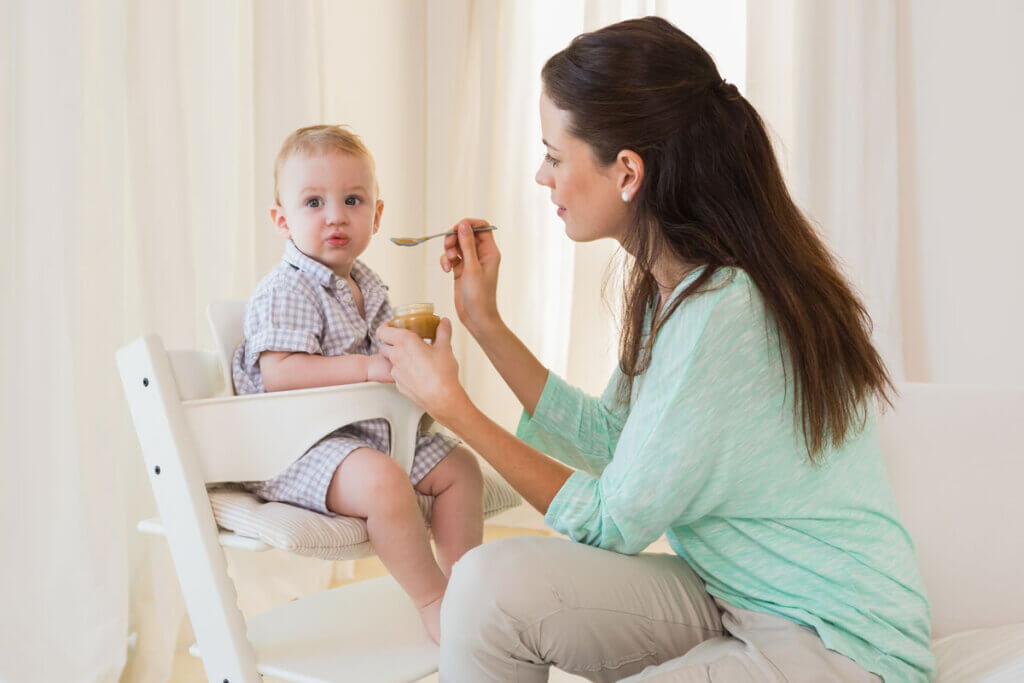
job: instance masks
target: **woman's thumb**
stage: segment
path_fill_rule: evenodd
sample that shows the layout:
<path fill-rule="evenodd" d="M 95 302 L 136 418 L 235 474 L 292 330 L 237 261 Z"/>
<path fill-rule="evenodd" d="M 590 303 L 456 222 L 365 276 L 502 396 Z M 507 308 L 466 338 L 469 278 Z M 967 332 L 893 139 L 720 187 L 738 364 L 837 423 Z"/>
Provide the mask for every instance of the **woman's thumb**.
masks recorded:
<path fill-rule="evenodd" d="M 452 333 L 452 325 L 450 320 L 446 317 L 441 320 L 438 326 L 435 334 L 434 345 L 435 347 L 444 346 L 450 346 Z"/>

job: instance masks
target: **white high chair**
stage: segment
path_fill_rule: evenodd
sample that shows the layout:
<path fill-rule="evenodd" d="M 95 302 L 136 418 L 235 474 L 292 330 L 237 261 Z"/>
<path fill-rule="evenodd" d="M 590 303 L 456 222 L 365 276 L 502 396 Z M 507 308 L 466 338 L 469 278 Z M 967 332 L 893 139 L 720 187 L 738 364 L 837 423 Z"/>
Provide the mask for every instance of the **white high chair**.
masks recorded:
<path fill-rule="evenodd" d="M 218 683 L 257 683 L 263 674 L 288 681 L 414 681 L 437 670 L 438 648 L 429 638 L 411 601 L 391 577 L 363 581 L 299 599 L 244 621 L 221 546 L 267 551 L 268 544 L 219 529 L 212 512 L 206 484 L 268 479 L 276 475 L 324 435 L 343 424 L 379 417 L 390 422 L 394 457 L 409 471 L 414 453 L 417 427 L 424 412 L 390 385 L 371 383 L 239 396 L 232 395 L 231 354 L 241 340 L 245 301 L 215 302 L 207 309 L 218 351 L 166 351 L 159 337 L 147 335 L 118 350 L 117 362 L 161 518 L 140 522 L 139 530 L 166 535 L 197 641 L 191 653 L 202 657 L 209 680 Z"/>

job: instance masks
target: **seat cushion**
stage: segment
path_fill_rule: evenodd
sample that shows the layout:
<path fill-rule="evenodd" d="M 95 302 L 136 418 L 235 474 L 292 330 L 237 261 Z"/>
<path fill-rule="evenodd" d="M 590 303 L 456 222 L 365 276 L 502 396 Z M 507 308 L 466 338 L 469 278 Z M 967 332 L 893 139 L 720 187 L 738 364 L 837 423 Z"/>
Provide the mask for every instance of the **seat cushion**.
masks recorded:
<path fill-rule="evenodd" d="M 934 642 L 932 648 L 937 660 L 937 676 L 934 683 L 1015 683 L 1024 680 L 1024 623 L 999 627 L 967 631 L 951 635 Z"/>
<path fill-rule="evenodd" d="M 267 502 L 237 486 L 228 485 L 209 489 L 209 494 L 216 523 L 222 528 L 238 535 L 260 540 L 270 546 L 298 554 L 330 560 L 358 559 L 373 553 L 368 538 L 366 522 L 361 518 L 323 514 L 299 507 L 279 502 Z M 488 518 L 519 505 L 522 501 L 517 492 L 488 468 L 484 468 L 484 517 Z M 417 502 L 429 525 L 433 498 L 417 493 Z"/>

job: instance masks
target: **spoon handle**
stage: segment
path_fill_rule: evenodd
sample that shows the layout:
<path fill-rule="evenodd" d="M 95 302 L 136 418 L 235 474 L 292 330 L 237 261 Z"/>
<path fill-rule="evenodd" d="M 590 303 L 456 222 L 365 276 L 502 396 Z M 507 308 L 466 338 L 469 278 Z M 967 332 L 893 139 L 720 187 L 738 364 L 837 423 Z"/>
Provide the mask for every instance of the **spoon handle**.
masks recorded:
<path fill-rule="evenodd" d="M 392 242 L 401 246 L 413 246 L 421 244 L 426 241 L 441 236 L 455 235 L 457 232 L 453 230 L 417 238 L 391 238 Z M 473 228 L 474 233 L 497 230 L 497 226 L 490 225 Z"/>
<path fill-rule="evenodd" d="M 476 233 L 488 231 L 493 231 L 497 229 L 497 226 L 491 225 L 487 225 L 489 226 L 484 226 L 473 228 L 473 232 Z M 451 230 L 432 236 L 433 237 L 443 235 L 448 236 L 457 234 L 457 231 Z"/>

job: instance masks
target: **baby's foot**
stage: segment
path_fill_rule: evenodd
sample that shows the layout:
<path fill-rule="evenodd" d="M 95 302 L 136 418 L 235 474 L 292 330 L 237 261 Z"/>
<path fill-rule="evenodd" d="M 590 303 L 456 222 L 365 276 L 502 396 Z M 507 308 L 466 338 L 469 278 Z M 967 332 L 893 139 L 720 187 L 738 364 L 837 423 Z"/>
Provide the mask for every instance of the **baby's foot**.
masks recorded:
<path fill-rule="evenodd" d="M 443 594 L 433 601 L 419 608 L 420 615 L 424 625 L 433 641 L 438 644 L 440 643 L 440 611 L 443 598 Z"/>

